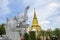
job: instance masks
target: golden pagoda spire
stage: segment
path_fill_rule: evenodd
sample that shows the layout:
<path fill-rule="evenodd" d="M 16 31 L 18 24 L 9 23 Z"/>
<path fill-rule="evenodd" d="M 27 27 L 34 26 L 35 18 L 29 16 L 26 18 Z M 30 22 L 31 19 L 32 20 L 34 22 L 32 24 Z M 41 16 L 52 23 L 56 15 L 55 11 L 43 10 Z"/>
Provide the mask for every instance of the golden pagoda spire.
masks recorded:
<path fill-rule="evenodd" d="M 29 31 L 34 31 L 32 30 L 39 31 L 41 30 L 41 26 L 39 26 L 38 21 L 36 15 L 36 11 L 34 7 L 34 15 L 32 23 L 32 25 L 29 29 Z"/>
<path fill-rule="evenodd" d="M 38 25 L 38 21 L 36 15 L 36 11 L 34 7 L 34 17 L 32 23 L 33 27 L 34 26 Z"/>
<path fill-rule="evenodd" d="M 38 18 L 36 16 L 36 9 L 34 7 L 34 18 Z"/>
<path fill-rule="evenodd" d="M 39 34 L 39 33 L 41 30 L 41 26 L 39 26 L 38 21 L 36 15 L 36 11 L 34 7 L 34 15 L 32 23 L 32 25 L 29 29 L 29 33 L 31 31 L 35 31 L 36 37 L 37 38 Z"/>

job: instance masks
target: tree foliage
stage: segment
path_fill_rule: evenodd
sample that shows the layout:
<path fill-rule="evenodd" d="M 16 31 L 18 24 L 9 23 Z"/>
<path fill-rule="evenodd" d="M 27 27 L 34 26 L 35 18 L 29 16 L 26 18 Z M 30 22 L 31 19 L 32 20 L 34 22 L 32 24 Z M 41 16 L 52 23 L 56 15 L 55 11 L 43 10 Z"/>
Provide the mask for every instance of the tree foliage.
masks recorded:
<path fill-rule="evenodd" d="M 30 31 L 29 33 L 30 35 L 29 36 L 29 40 L 36 40 L 36 36 L 34 31 Z"/>
<path fill-rule="evenodd" d="M 60 39 L 60 29 L 57 28 L 54 30 L 54 35 L 59 38 L 57 39 Z"/>
<path fill-rule="evenodd" d="M 26 32 L 24 36 L 25 40 L 29 40 L 29 34 L 27 33 Z"/>
<path fill-rule="evenodd" d="M 5 31 L 4 24 L 1 24 L 0 27 L 0 35 L 7 33 Z"/>

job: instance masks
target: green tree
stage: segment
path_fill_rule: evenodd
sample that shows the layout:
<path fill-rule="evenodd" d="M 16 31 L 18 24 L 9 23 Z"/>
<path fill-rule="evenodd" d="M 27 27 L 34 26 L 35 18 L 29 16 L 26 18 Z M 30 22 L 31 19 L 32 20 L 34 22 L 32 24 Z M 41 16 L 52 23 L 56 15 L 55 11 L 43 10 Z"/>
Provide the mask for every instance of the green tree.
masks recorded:
<path fill-rule="evenodd" d="M 60 39 L 60 29 L 57 28 L 54 30 L 54 35 L 59 38 L 57 39 Z"/>
<path fill-rule="evenodd" d="M 1 24 L 0 27 L 0 35 L 3 36 L 1 35 L 7 33 L 5 31 L 4 24 Z"/>
<path fill-rule="evenodd" d="M 51 40 L 53 35 L 53 31 L 47 31 L 47 36 L 49 36 L 50 40 Z"/>
<path fill-rule="evenodd" d="M 43 39 L 44 40 L 44 36 L 45 38 L 47 36 L 47 32 L 45 30 L 41 30 L 39 34 L 41 36 L 43 36 Z"/>
<path fill-rule="evenodd" d="M 36 36 L 34 31 L 30 31 L 29 33 L 30 35 L 29 36 L 29 40 L 36 40 Z"/>
<path fill-rule="evenodd" d="M 29 40 L 29 34 L 27 33 L 26 32 L 24 36 L 25 40 Z"/>
<path fill-rule="evenodd" d="M 52 31 L 51 30 L 45 31 L 46 30 L 41 30 L 39 35 L 42 36 L 43 36 L 43 40 L 44 40 L 44 37 L 48 37 L 47 38 L 49 37 L 51 40 L 52 35 Z"/>

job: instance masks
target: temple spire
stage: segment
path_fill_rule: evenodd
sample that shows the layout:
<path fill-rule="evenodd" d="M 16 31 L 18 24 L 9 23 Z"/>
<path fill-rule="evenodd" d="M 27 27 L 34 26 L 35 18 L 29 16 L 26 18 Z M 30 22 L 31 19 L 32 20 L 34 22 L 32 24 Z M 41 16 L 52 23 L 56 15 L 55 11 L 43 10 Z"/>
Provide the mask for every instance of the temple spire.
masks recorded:
<path fill-rule="evenodd" d="M 34 7 L 34 15 L 31 27 L 29 29 L 29 33 L 31 31 L 35 31 L 36 38 L 37 38 L 41 30 L 42 30 L 40 24 L 39 26 L 38 22 L 36 14 L 36 11 Z"/>
<path fill-rule="evenodd" d="M 29 31 L 34 31 L 32 30 L 39 31 L 41 30 L 41 26 L 39 26 L 36 14 L 36 11 L 34 7 L 34 17 L 33 18 L 31 28 L 30 26 Z"/>
<path fill-rule="evenodd" d="M 34 15 L 32 23 L 33 27 L 34 25 L 38 25 L 38 21 L 36 15 L 36 11 L 34 7 Z"/>
<path fill-rule="evenodd" d="M 36 9 L 34 7 L 34 18 L 38 18 L 36 16 Z"/>

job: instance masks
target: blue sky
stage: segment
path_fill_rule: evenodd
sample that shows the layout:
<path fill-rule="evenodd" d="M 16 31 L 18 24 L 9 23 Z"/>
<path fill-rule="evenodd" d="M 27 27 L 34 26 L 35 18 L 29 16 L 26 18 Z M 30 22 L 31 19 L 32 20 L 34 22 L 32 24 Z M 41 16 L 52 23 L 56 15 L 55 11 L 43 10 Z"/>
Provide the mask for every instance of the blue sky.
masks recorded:
<path fill-rule="evenodd" d="M 31 24 L 34 12 L 34 8 L 36 8 L 36 12 L 39 23 L 42 27 L 43 29 L 52 28 L 50 29 L 60 28 L 60 24 L 59 26 L 60 22 L 60 0 L 0 0 L 0 25 L 2 23 L 6 23 L 6 18 L 13 18 L 17 13 L 20 14 L 21 14 L 28 5 L 30 5 L 30 8 L 28 12 L 28 18 L 27 23 Z"/>

